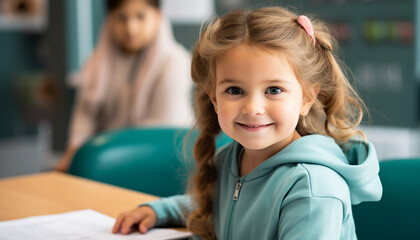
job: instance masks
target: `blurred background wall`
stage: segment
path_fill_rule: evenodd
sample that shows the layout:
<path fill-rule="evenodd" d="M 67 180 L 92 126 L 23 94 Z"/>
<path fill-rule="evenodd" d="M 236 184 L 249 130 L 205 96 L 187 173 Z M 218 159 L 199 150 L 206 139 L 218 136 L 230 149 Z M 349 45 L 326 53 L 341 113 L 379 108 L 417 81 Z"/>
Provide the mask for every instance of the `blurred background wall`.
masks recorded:
<path fill-rule="evenodd" d="M 84 63 L 90 54 L 97 39 L 105 13 L 103 0 L 0 0 L 0 177 L 17 175 L 51 169 L 65 148 L 71 107 L 74 101 L 75 81 L 74 75 Z M 289 7 L 299 13 L 317 16 L 329 23 L 341 47 L 340 57 L 346 62 L 356 79 L 352 82 L 366 103 L 370 113 L 369 117 L 365 118 L 362 127 L 376 147 L 381 160 L 393 158 L 420 157 L 419 105 L 420 57 L 420 41 L 418 37 L 420 4 L 414 0 L 234 0 L 163 0 L 164 11 L 170 15 L 176 39 L 190 50 L 198 38 L 201 21 L 200 17 L 213 14 L 222 15 L 234 8 L 254 8 L 263 6 L 278 5 Z"/>

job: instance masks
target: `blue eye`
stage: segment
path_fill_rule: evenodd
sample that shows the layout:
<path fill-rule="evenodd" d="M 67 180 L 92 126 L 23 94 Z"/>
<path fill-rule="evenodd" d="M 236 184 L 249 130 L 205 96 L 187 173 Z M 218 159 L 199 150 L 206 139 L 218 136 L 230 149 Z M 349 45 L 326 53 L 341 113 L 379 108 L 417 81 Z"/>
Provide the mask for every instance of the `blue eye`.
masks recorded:
<path fill-rule="evenodd" d="M 228 93 L 232 95 L 238 95 L 243 93 L 242 89 L 241 89 L 237 87 L 230 87 L 225 91 Z"/>
<path fill-rule="evenodd" d="M 277 87 L 271 87 L 267 88 L 267 89 L 265 93 L 268 94 L 275 95 L 280 94 L 283 90 Z"/>

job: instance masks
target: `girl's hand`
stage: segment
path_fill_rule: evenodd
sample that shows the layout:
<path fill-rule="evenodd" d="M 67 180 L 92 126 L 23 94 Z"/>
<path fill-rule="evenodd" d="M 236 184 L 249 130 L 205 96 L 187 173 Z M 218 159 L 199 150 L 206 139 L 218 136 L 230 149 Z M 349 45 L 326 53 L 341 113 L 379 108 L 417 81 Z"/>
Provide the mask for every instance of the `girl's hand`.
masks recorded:
<path fill-rule="evenodd" d="M 112 233 L 116 233 L 120 232 L 123 234 L 128 234 L 134 225 L 138 223 L 138 229 L 140 233 L 144 234 L 151 228 L 155 226 L 157 219 L 157 215 L 151 207 L 147 206 L 141 206 L 143 207 L 136 208 L 130 211 L 126 212 L 120 214 L 117 219 L 112 230 Z"/>

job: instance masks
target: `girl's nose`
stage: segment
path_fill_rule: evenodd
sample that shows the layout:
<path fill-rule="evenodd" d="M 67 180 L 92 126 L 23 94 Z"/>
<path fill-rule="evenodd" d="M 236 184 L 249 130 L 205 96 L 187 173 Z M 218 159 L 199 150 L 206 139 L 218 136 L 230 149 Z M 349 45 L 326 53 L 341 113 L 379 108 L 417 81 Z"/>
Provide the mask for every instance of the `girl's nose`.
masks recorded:
<path fill-rule="evenodd" d="M 253 116 L 256 115 L 261 115 L 265 113 L 265 100 L 258 96 L 250 96 L 244 99 L 245 100 L 244 104 L 242 108 L 242 114 Z"/>

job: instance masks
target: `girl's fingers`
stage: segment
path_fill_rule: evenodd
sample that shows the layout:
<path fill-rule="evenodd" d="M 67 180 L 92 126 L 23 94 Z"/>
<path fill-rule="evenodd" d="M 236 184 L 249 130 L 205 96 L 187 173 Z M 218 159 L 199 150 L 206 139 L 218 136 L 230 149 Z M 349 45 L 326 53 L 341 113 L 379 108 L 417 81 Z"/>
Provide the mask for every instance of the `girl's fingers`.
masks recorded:
<path fill-rule="evenodd" d="M 132 216 L 131 217 L 130 215 L 126 217 L 122 223 L 121 230 L 120 232 L 123 234 L 128 234 L 132 225 L 134 224 L 134 220 Z"/>
<path fill-rule="evenodd" d="M 139 228 L 140 233 L 145 234 L 148 230 L 154 226 L 155 222 L 150 216 L 148 217 L 146 217 L 141 223 L 140 221 Z"/>
<path fill-rule="evenodd" d="M 134 224 L 141 223 L 146 216 L 146 215 L 142 213 L 137 213 L 139 214 L 131 214 L 125 217 L 123 223 L 122 221 L 121 232 L 123 234 L 127 234 L 130 232 L 131 228 Z"/>
<path fill-rule="evenodd" d="M 155 226 L 156 220 L 156 215 L 153 210 L 153 209 L 147 206 L 136 208 L 131 211 L 120 214 L 117 218 L 112 230 L 112 233 L 117 233 L 119 232 L 123 234 L 127 234 L 131 232 L 134 228 L 138 228 L 141 233 L 145 233 L 151 228 Z M 137 224 L 139 226 L 133 226 Z"/>
<path fill-rule="evenodd" d="M 119 215 L 113 227 L 112 232 L 113 233 L 118 233 L 120 229 L 122 221 L 123 221 L 126 215 L 126 213 L 123 213 Z"/>

